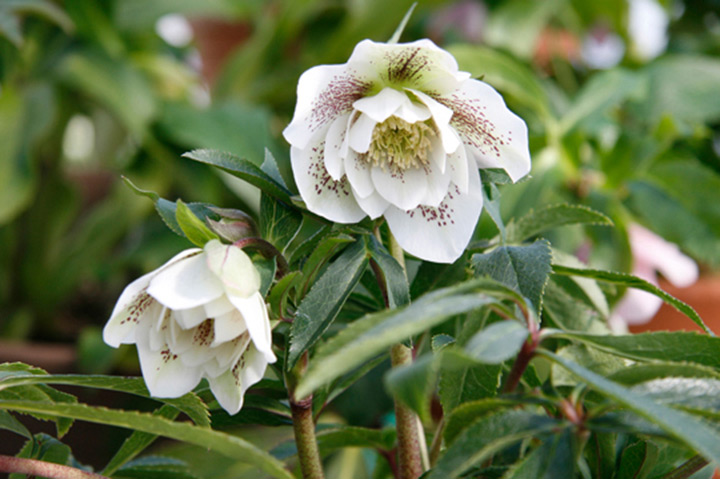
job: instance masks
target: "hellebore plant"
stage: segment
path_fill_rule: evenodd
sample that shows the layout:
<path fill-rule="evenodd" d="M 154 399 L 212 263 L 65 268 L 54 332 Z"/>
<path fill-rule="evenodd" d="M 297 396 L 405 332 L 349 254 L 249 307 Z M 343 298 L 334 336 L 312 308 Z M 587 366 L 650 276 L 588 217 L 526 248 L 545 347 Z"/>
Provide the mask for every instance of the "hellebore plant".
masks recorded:
<path fill-rule="evenodd" d="M 584 206 L 562 204 L 540 207 L 504 223 L 498 204 L 501 193 L 531 171 L 527 126 L 491 86 L 461 71 L 452 55 L 428 40 L 400 44 L 360 41 L 346 64 L 315 66 L 300 76 L 296 109 L 285 131 L 296 192 L 287 185 L 271 152 L 256 162 L 214 150 L 194 150 L 183 156 L 237 176 L 262 191 L 257 215 L 201 203 L 172 202 L 128 184 L 151 201 L 169 229 L 196 245 L 126 286 L 102 332 L 109 346 L 136 344 L 143 378 L 50 374 L 22 363 L 0 364 L 0 427 L 29 438 L 19 457 L 0 456 L 0 470 L 54 477 L 166 477 L 170 479 L 200 476 L 179 459 L 135 458 L 159 436 L 180 440 L 253 466 L 247 477 L 323 479 L 337 457 L 346 469 L 344 447 L 364 448 L 361 465 L 340 477 L 372 477 L 377 479 L 534 478 L 687 478 L 700 471 L 706 477 L 719 462 L 720 342 L 691 307 L 656 288 L 655 268 L 672 280 L 679 264 L 692 274 L 694 263 L 638 226 L 630 228 L 637 275 L 594 269 L 549 243 L 545 234 L 569 225 L 587 234 L 613 225 L 607 215 Z M 100 475 L 79 470 L 69 451 L 61 458 L 46 451 L 66 450 L 56 439 L 33 434 L 9 411 L 55 421 L 60 439 L 75 418 L 134 430 Z M 676 307 L 707 333 L 611 334 L 608 324 L 623 288 L 639 289 Z M 162 405 L 151 413 L 91 406 L 53 388 L 53 384 L 91 387 L 152 398 Z M 343 414 L 324 414 L 345 391 L 369 409 L 382 390 L 394 400 L 394 416 L 384 404 L 372 420 L 389 417 L 382 429 L 346 423 Z M 484 201 L 498 233 L 477 227 Z M 255 434 L 263 427 L 262 440 L 245 441 L 241 436 Z M 384 373 L 382 383 L 372 380 L 371 370 Z M 643 234 L 645 247 L 635 248 Z"/>

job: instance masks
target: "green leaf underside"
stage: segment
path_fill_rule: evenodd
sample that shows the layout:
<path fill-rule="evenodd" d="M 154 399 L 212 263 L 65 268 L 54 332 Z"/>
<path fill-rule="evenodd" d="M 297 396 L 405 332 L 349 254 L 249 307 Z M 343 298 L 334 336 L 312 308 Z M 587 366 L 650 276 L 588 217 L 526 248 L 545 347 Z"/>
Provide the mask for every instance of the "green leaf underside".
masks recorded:
<path fill-rule="evenodd" d="M 556 479 L 565 478 L 569 479 L 575 477 L 575 447 L 572 433 L 568 427 L 562 433 L 553 435 L 545 439 L 540 446 L 536 448 L 510 469 L 503 479 Z"/>
<path fill-rule="evenodd" d="M 549 243 L 544 240 L 539 240 L 531 245 L 525 246 L 501 246 L 488 253 L 473 255 L 472 262 L 476 276 L 487 276 L 513 289 L 528 299 L 532 304 L 535 311 L 539 312 L 542 302 L 542 295 L 550 274 L 552 258 Z"/>
<path fill-rule="evenodd" d="M 230 153 L 207 149 L 198 149 L 182 154 L 183 157 L 220 168 L 220 169 L 240 178 L 257 187 L 266 193 L 286 203 L 290 203 L 290 192 L 260 168 L 253 163 Z"/>
<path fill-rule="evenodd" d="M 3 429 L 11 431 L 23 436 L 29 439 L 32 438 L 32 435 L 25 426 L 7 411 L 0 411 L 0 429 Z"/>
<path fill-rule="evenodd" d="M 574 224 L 584 224 L 612 226 L 613 222 L 605 215 L 590 208 L 580 205 L 560 204 L 546 207 L 537 211 L 532 211 L 507 226 L 507 233 L 506 240 L 510 243 L 518 243 L 531 238 L 545 231 L 562 226 Z"/>
<path fill-rule="evenodd" d="M 471 338 L 465 347 L 466 353 L 474 359 L 483 363 L 492 364 L 498 364 L 514 356 L 518 353 L 529 334 L 527 327 L 515 320 L 506 320 L 491 324 L 479 332 Z"/>
<path fill-rule="evenodd" d="M 520 410 L 497 412 L 483 417 L 461 432 L 454 442 L 450 445 L 429 474 L 427 479 L 451 479 L 459 477 L 468 469 L 491 455 L 527 438 L 534 437 L 562 426 L 562 422 L 544 415 L 539 415 Z"/>
<path fill-rule="evenodd" d="M 374 236 L 370 236 L 368 242 L 368 247 L 372 260 L 374 260 L 382 272 L 382 276 L 381 280 L 384 282 L 388 298 L 388 307 L 393 308 L 405 305 L 410 301 L 409 287 L 407 277 L 403 269 L 400 265 L 388 252 Z"/>
<path fill-rule="evenodd" d="M 717 439 L 717 432 L 693 416 L 658 403 L 643 395 L 621 386 L 583 367 L 546 350 L 539 350 L 539 353 L 565 368 L 600 393 L 633 411 L 640 416 L 650 421 L 668 433 L 689 446 L 709 460 L 720 464 L 720 443 Z"/>
<path fill-rule="evenodd" d="M 519 404 L 519 401 L 506 399 L 494 398 L 486 398 L 462 403 L 458 406 L 447 416 L 445 428 L 443 432 L 445 440 L 447 444 L 452 444 L 459 434 L 465 429 L 471 425 L 481 417 L 493 413 L 497 413 L 504 409 L 515 407 Z"/>
<path fill-rule="evenodd" d="M 288 361 L 288 368 L 292 367 L 301 355 L 315 343 L 327 329 L 335 318 L 363 273 L 368 260 L 364 240 L 358 240 L 348 247 L 324 272 L 299 305 L 292 327 Z"/>
<path fill-rule="evenodd" d="M 482 293 L 492 291 L 502 295 L 516 297 L 514 293 L 496 282 L 483 278 L 479 278 L 457 286 L 435 291 L 422 297 L 407 307 L 368 315 L 356 321 L 319 348 L 306 374 L 298 385 L 296 393 L 301 397 L 309 394 L 319 387 L 348 372 L 383 352 L 391 345 L 409 338 L 447 320 L 451 316 L 470 311 L 498 301 L 494 298 Z"/>
<path fill-rule="evenodd" d="M 630 359 L 644 361 L 671 361 L 681 363 L 694 363 L 720 370 L 720 338 L 705 335 L 695 332 L 656 332 L 617 336 L 559 332 L 556 336 L 578 341 L 610 353 Z"/>
<path fill-rule="evenodd" d="M 261 237 L 275 246 L 281 253 L 285 253 L 288 246 L 296 236 L 300 228 L 301 222 L 301 217 L 298 212 L 290 208 L 283 203 L 270 197 L 262 193 L 260 205 L 260 217 Z"/>
<path fill-rule="evenodd" d="M 640 278 L 629 274 L 599 270 L 574 268 L 557 265 L 553 265 L 552 270 L 554 274 L 585 277 L 597 280 L 642 290 L 659 297 L 692 320 L 696 324 L 709 334 L 714 335 L 712 331 L 707 327 L 701 318 L 692 307 L 662 290 L 656 286 Z"/>
<path fill-rule="evenodd" d="M 200 446 L 228 456 L 236 460 L 241 460 L 257 467 L 276 478 L 293 479 L 293 475 L 285 469 L 282 463 L 257 447 L 241 438 L 187 423 L 174 422 L 161 417 L 145 413 L 113 410 L 81 404 L 45 404 L 32 401 L 11 401 L 1 400 L 0 409 L 31 413 L 39 413 L 59 417 L 63 417 L 132 429 L 142 432 L 154 434 Z"/>

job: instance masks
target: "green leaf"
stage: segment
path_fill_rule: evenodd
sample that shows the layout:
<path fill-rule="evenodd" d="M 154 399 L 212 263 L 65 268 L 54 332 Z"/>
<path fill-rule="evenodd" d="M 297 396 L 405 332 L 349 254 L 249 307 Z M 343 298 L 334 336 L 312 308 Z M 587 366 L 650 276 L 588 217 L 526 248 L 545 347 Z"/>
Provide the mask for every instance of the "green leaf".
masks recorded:
<path fill-rule="evenodd" d="M 574 99 L 570 108 L 563 116 L 560 122 L 560 134 L 565 135 L 582 123 L 592 117 L 605 114 L 610 109 L 618 106 L 641 89 L 643 77 L 638 73 L 616 68 L 594 74 L 583 86 L 581 90 Z"/>
<path fill-rule="evenodd" d="M 572 268 L 558 265 L 552 265 L 553 274 L 591 278 L 596 280 L 638 289 L 648 292 L 659 297 L 692 320 L 696 324 L 709 334 L 713 334 L 711 330 L 707 327 L 695 310 L 687 304 L 660 289 L 656 286 L 640 278 L 629 274 L 591 269 Z"/>
<path fill-rule="evenodd" d="M 706 366 L 720 370 L 720 338 L 701 334 L 696 332 L 657 332 L 618 336 L 585 334 L 569 333 L 558 333 L 555 337 L 563 337 L 568 339 L 580 341 L 588 345 L 625 358 L 641 361 L 672 361 L 680 363 L 693 363 Z"/>
<path fill-rule="evenodd" d="M 185 203 L 178 199 L 176 205 L 176 220 L 185 237 L 198 247 L 202 248 L 208 241 L 219 238 L 216 234 L 211 231 L 208 226 L 199 219 Z"/>
<path fill-rule="evenodd" d="M 714 369 L 710 367 L 684 362 L 654 361 L 651 363 L 638 363 L 622 368 L 607 377 L 613 381 L 626 385 L 631 385 L 654 379 L 667 377 L 684 378 L 705 378 L 720 379 L 720 371 Z"/>
<path fill-rule="evenodd" d="M 72 20 L 68 16 L 63 9 L 51 2 L 46 0 L 3 0 L 2 8 L 10 10 L 16 13 L 31 13 L 43 17 L 61 27 L 64 31 L 69 33 L 73 31 L 74 27 Z"/>
<path fill-rule="evenodd" d="M 287 361 L 288 369 L 292 368 L 301 355 L 315 343 L 327 329 L 335 318 L 362 275 L 367 264 L 368 256 L 364 239 L 358 239 L 355 243 L 348 247 L 323 273 L 299 305 L 292 325 L 290 347 Z"/>
<path fill-rule="evenodd" d="M 122 392 L 150 398 L 151 397 L 142 378 L 93 375 L 50 375 L 33 372 L 43 370 L 31 369 L 27 366 L 20 363 L 4 364 L 0 371 L 0 392 L 22 386 L 42 384 L 56 384 L 78 386 Z M 204 403 L 194 393 L 189 393 L 179 398 L 153 398 L 153 399 L 170 405 L 184 413 L 197 424 L 201 426 L 209 426 L 208 412 Z M 24 370 L 9 370 L 11 366 L 16 368 L 22 366 L 26 366 Z"/>
<path fill-rule="evenodd" d="M 290 192 L 255 164 L 245 159 L 236 156 L 230 153 L 207 149 L 197 149 L 183 154 L 182 156 L 199 162 L 209 164 L 240 178 L 257 187 L 269 195 L 290 204 Z"/>
<path fill-rule="evenodd" d="M 559 364 L 600 393 L 633 411 L 640 416 L 653 423 L 709 460 L 720 464 L 720 443 L 717 439 L 717 432 L 703 422 L 686 413 L 671 408 L 658 403 L 638 393 L 614 383 L 591 371 L 546 350 L 538 350 L 540 354 Z"/>
<path fill-rule="evenodd" d="M 633 479 L 646 477 L 640 473 L 648 467 L 649 462 L 655 462 L 654 449 L 650 448 L 646 441 L 637 441 L 630 444 L 622 450 L 620 457 L 619 465 L 615 477 L 617 479 Z"/>
<path fill-rule="evenodd" d="M 145 479 L 150 477 L 153 479 L 198 479 L 198 477 L 190 472 L 188 466 L 185 462 L 175 458 L 152 456 L 147 456 L 128 463 L 121 468 L 113 475 L 113 479 Z"/>
<path fill-rule="evenodd" d="M 236 436 L 226 434 L 203 427 L 194 426 L 188 423 L 174 422 L 161 417 L 145 413 L 114 410 L 82 404 L 44 404 L 31 401 L 18 401 L 0 400 L 0 409 L 31 413 L 39 413 L 59 417 L 63 417 L 132 429 L 143 432 L 154 434 L 200 446 L 227 456 L 253 465 L 274 477 L 286 479 L 294 478 L 284 467 L 282 463 L 252 444 Z"/>
<path fill-rule="evenodd" d="M 439 394 L 443 410 L 447 414 L 475 401 L 496 396 L 500 383 L 502 369 L 501 365 L 479 364 L 481 365 L 469 365 L 459 369 L 446 368 L 441 372 L 439 386 Z"/>
<path fill-rule="evenodd" d="M 583 301 L 574 297 L 558 284 L 555 277 L 551 276 L 546 288 L 543 304 L 543 319 L 545 326 L 550 321 L 557 327 L 565 331 L 574 331 L 600 334 L 609 332 L 606 321 L 599 316 L 596 311 Z"/>
<path fill-rule="evenodd" d="M 582 365 L 590 370 L 606 377 L 626 367 L 626 362 L 617 356 L 594 348 L 590 348 L 584 345 L 575 343 L 558 349 L 556 353 L 560 356 L 566 359 Z M 553 365 L 551 369 L 552 383 L 554 387 L 567 386 L 574 387 L 577 383 L 576 379 L 563 368 L 557 365 Z"/>
<path fill-rule="evenodd" d="M 287 189 L 287 186 L 281 174 L 276 160 L 271 151 L 267 148 L 265 148 L 265 154 L 263 162 L 261 165 L 261 170 L 266 173 L 272 178 L 279 184 Z"/>
<path fill-rule="evenodd" d="M 546 207 L 537 211 L 531 211 L 517 220 L 507 225 L 506 241 L 510 243 L 519 243 L 535 236 L 545 231 L 559 227 L 574 224 L 584 224 L 612 226 L 613 222 L 605 215 L 590 208 L 580 205 L 559 204 Z"/>
<path fill-rule="evenodd" d="M 155 441 L 158 436 L 147 432 L 134 431 L 123 443 L 120 448 L 111 459 L 103 470 L 101 475 L 109 476 L 113 475 L 117 470 L 144 450 Z M 162 406 L 153 412 L 154 415 L 173 420 L 178 416 L 180 411 L 176 408 L 166 404 Z"/>
<path fill-rule="evenodd" d="M 3 429 L 11 431 L 30 439 L 32 438 L 32 435 L 22 423 L 16 419 L 16 418 L 6 411 L 0 411 L 0 429 Z"/>
<path fill-rule="evenodd" d="M 542 305 L 542 295 L 550 273 L 552 258 L 549 243 L 544 240 L 539 240 L 528 246 L 500 246 L 489 253 L 472 255 L 472 263 L 476 276 L 487 276 L 515 290 L 530 301 L 535 312 L 539 312 Z"/>
<path fill-rule="evenodd" d="M 447 444 L 452 444 L 459 434 L 465 429 L 470 426 L 480 418 L 491 413 L 498 414 L 502 409 L 513 408 L 518 405 L 518 401 L 505 399 L 493 398 L 486 398 L 462 403 L 451 411 L 446 417 L 446 421 L 445 428 L 443 432 L 445 440 Z"/>
<path fill-rule="evenodd" d="M 676 406 L 680 406 L 684 409 L 702 414 L 709 413 L 716 418 L 720 418 L 720 380 L 707 378 L 689 378 L 665 377 L 651 380 L 632 386 L 631 390 L 661 403 Z"/>
<path fill-rule="evenodd" d="M 410 290 L 411 299 L 417 298 L 422 295 L 436 289 L 449 286 L 461 282 L 467 278 L 466 266 L 467 262 L 467 258 L 464 254 L 454 264 L 446 264 L 427 262 L 422 262 L 412 282 Z"/>
<path fill-rule="evenodd" d="M 402 267 L 385 248 L 374 236 L 368 236 L 368 248 L 371 259 L 377 266 L 380 274 L 376 273 L 378 280 L 384 282 L 384 288 L 387 293 L 387 302 L 389 308 L 395 308 L 406 304 L 410 302 L 410 298 L 409 287 L 406 274 Z"/>
<path fill-rule="evenodd" d="M 422 297 L 407 307 L 368 315 L 358 320 L 330 340 L 318 350 L 307 372 L 298 385 L 296 392 L 300 397 L 306 396 L 322 385 L 348 372 L 384 351 L 392 345 L 400 342 L 443 322 L 454 315 L 480 308 L 498 301 L 485 293 L 469 292 L 476 288 L 480 289 L 483 285 L 494 288 L 494 284 L 483 279 L 479 279 L 457 286 L 436 291 Z"/>
<path fill-rule="evenodd" d="M 364 447 L 388 451 L 393 448 L 396 438 L 396 434 L 394 428 L 379 429 L 371 429 L 353 426 L 343 426 L 341 427 L 321 430 L 317 434 L 318 445 L 323 454 L 325 454 L 337 449 L 351 447 Z"/>
<path fill-rule="evenodd" d="M 430 400 L 437 380 L 440 363 L 437 357 L 432 354 L 426 354 L 408 365 L 393 368 L 386 374 L 384 381 L 386 388 L 391 395 L 400 400 L 417 413 L 422 420 L 429 419 Z"/>
<path fill-rule="evenodd" d="M 716 57 L 683 55 L 667 55 L 647 67 L 649 82 L 646 99 L 640 111 L 641 117 L 657 122 L 667 115 L 686 126 L 687 133 L 692 133 L 692 126 L 720 119 L 720 99 L 717 94 L 717 86 L 720 81 L 720 62 Z"/>
<path fill-rule="evenodd" d="M 448 448 L 428 475 L 428 479 L 453 479 L 459 477 L 471 467 L 494 454 L 518 442 L 550 431 L 562 425 L 560 421 L 544 415 L 539 415 L 521 410 L 495 412 L 483 417 L 464 430 Z"/>
<path fill-rule="evenodd" d="M 302 218 L 298 211 L 287 206 L 282 202 L 263 193 L 260 202 L 260 223 L 261 237 L 269 242 L 282 253 L 285 253 L 289 245 L 295 237 L 300 229 Z"/>
<path fill-rule="evenodd" d="M 544 440 L 541 445 L 536 448 L 515 465 L 504 475 L 502 479 L 548 479 L 571 478 L 575 477 L 575 453 L 576 447 L 573 435 L 569 428 L 565 428 L 561 433 L 557 433 Z"/>
<path fill-rule="evenodd" d="M 479 362 L 490 364 L 497 364 L 501 363 L 517 354 L 526 340 L 529 334 L 526 326 L 515 320 L 505 320 L 491 324 L 473 336 L 465 346 L 465 350 L 468 355 Z"/>

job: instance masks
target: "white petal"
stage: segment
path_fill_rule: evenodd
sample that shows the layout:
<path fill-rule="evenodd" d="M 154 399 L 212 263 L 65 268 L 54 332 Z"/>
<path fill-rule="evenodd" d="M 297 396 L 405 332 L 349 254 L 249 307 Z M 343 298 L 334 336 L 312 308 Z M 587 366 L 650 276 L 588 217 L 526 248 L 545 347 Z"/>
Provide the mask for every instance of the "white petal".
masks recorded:
<path fill-rule="evenodd" d="M 482 209 L 482 199 L 479 175 L 476 169 L 472 168 L 469 172 L 470 187 L 467 194 L 460 193 L 458 188 L 451 186 L 448 195 L 437 208 L 421 206 L 410 211 L 406 211 L 390 206 L 384 215 L 393 234 L 402 248 L 409 253 L 421 259 L 441 263 L 451 263 L 461 256 L 470 241 Z"/>
<path fill-rule="evenodd" d="M 367 214 L 371 219 L 375 219 L 381 216 L 389 206 L 389 202 L 383 198 L 376 192 L 373 193 L 365 198 L 361 198 L 358 194 L 354 192 L 356 200 L 360 206 Z"/>
<path fill-rule="evenodd" d="M 628 289 L 622 299 L 618 302 L 613 311 L 613 315 L 621 318 L 628 324 L 636 325 L 650 322 L 662 305 L 662 299 L 645 291 L 634 289 Z"/>
<path fill-rule="evenodd" d="M 359 153 L 367 153 L 371 143 L 373 132 L 377 122 L 365 114 L 360 114 L 356 121 L 350 127 L 348 135 L 348 144 L 353 150 Z"/>
<path fill-rule="evenodd" d="M 139 322 L 147 322 L 154 323 L 161 315 L 163 308 L 158 302 L 143 290 L 141 292 L 135 295 L 131 301 L 125 301 L 123 308 L 119 309 L 116 307 L 110 319 L 103 329 L 103 338 L 104 342 L 113 347 L 117 347 L 121 344 L 130 344 L 136 341 L 135 333 Z"/>
<path fill-rule="evenodd" d="M 291 148 L 291 161 L 294 177 L 299 191 L 309 210 L 332 221 L 342 223 L 355 223 L 361 220 L 365 214 L 355 201 L 348 181 L 346 177 L 340 181 L 336 181 L 331 178 L 324 166 L 324 140 L 320 144 L 308 146 L 304 151 L 294 147 Z"/>
<path fill-rule="evenodd" d="M 151 351 L 144 342 L 139 342 L 138 351 L 143 377 L 151 395 L 157 397 L 179 397 L 191 391 L 199 382 L 201 378 L 201 370 L 197 368 L 190 368 L 181 362 L 178 356 L 168 348 L 157 351 Z"/>
<path fill-rule="evenodd" d="M 476 80 L 468 80 L 462 84 L 461 88 L 450 95 L 437 99 L 453 111 L 451 124 L 456 130 L 479 167 L 503 168 L 515 182 L 531 170 L 527 128 L 524 121 L 508 109 L 499 93 L 486 83 Z"/>
<path fill-rule="evenodd" d="M 403 103 L 408 100 L 406 95 L 395 89 L 386 87 L 375 95 L 362 98 L 356 101 L 353 105 L 354 110 L 361 112 L 370 119 L 377 123 L 381 123 L 394 114 Z"/>
<path fill-rule="evenodd" d="M 148 343 L 151 350 L 156 351 L 167 345 L 169 333 L 169 324 L 171 319 L 172 313 L 168 308 L 163 308 L 163 310 L 153 326 L 145 330 L 144 334 L 147 334 L 149 341 Z"/>
<path fill-rule="evenodd" d="M 148 293 L 164 305 L 172 309 L 186 309 L 200 306 L 217 298 L 224 293 L 222 282 L 208 269 L 205 254 L 198 254 L 175 263 L 158 273 L 150 282 Z"/>
<path fill-rule="evenodd" d="M 251 343 L 250 333 L 246 332 L 231 341 L 221 344 L 214 349 L 215 361 L 222 367 L 228 368 L 231 364 L 235 364 Z"/>
<path fill-rule="evenodd" d="M 352 104 L 358 99 L 363 97 L 371 85 L 368 81 L 357 74 L 356 69 L 350 68 L 346 65 L 322 65 L 311 68 L 301 75 L 298 83 L 297 94 L 297 103 L 292 121 L 284 131 L 283 136 L 294 147 L 303 149 L 310 143 L 311 139 L 320 134 L 323 138 L 326 130 L 333 120 L 352 111 Z"/>
<path fill-rule="evenodd" d="M 448 193 L 451 179 L 451 173 L 449 168 L 443 174 L 435 161 L 431 161 L 426 167 L 428 188 L 425 196 L 421 202 L 422 205 L 433 207 L 438 207 Z M 445 152 L 441 148 L 437 148 L 435 152 L 445 156 Z"/>
<path fill-rule="evenodd" d="M 223 295 L 218 298 L 204 305 L 205 315 L 206 318 L 214 318 L 220 316 L 229 312 L 235 309 L 235 308 L 229 300 L 228 300 L 226 295 Z"/>
<path fill-rule="evenodd" d="M 234 308 L 232 311 L 224 315 L 216 317 L 214 323 L 215 338 L 212 346 L 214 347 L 218 344 L 232 340 L 236 338 L 246 331 L 247 327 L 241 313 Z"/>
<path fill-rule="evenodd" d="M 390 170 L 384 171 L 379 167 L 373 167 L 371 170 L 371 176 L 377 192 L 386 200 L 398 208 L 404 210 L 410 210 L 418 206 L 426 195 L 428 186 L 427 174 L 425 169 L 417 168 L 412 168 L 402 171 L 395 172 Z"/>
<path fill-rule="evenodd" d="M 443 147 L 446 153 L 451 153 L 455 152 L 461 143 L 460 139 L 454 129 L 450 126 L 450 122 L 453 116 L 453 111 L 422 92 L 415 90 L 409 90 L 414 94 L 424 103 L 429 110 L 432 116 L 434 122 L 439 131 Z"/>
<path fill-rule="evenodd" d="M 441 93 L 457 88 L 458 83 L 465 80 L 469 75 L 458 71 L 457 63 L 452 55 L 436 46 L 432 41 L 426 39 L 410 43 L 398 44 L 377 43 L 367 40 L 360 42 L 355 48 L 348 62 L 348 66 L 368 74 L 373 71 L 384 85 L 399 88 L 407 86 L 429 92 Z"/>
<path fill-rule="evenodd" d="M 650 270 L 659 270 L 665 278 L 677 287 L 687 287 L 696 282 L 699 274 L 698 265 L 690 258 L 682 253 L 678 246 L 665 240 L 651 231 L 633 222 L 628 229 L 629 239 L 635 263 L 633 273 L 637 275 L 639 271 Z"/>
<path fill-rule="evenodd" d="M 467 194 L 469 187 L 469 161 L 467 157 L 466 151 L 464 146 L 460 146 L 454 153 L 447 155 L 447 160 L 448 170 L 451 176 L 451 180 L 458 188 L 462 194 Z M 476 168 L 473 160 L 471 167 Z"/>
<path fill-rule="evenodd" d="M 272 350 L 272 341 L 270 324 L 266 306 L 262 296 L 258 293 L 248 298 L 243 298 L 235 296 L 229 296 L 230 301 L 235 305 L 242 315 L 255 347 L 263 354 L 268 362 L 275 362 L 276 358 Z"/>
<path fill-rule="evenodd" d="M 211 390 L 221 406 L 230 414 L 235 414 L 242 408 L 244 395 L 248 388 L 259 381 L 263 377 L 267 364 L 262 354 L 258 354 L 252 346 L 245 353 L 234 367 L 223 374 L 215 378 L 208 378 Z"/>
<path fill-rule="evenodd" d="M 249 257 L 241 248 L 231 245 L 224 245 L 217 240 L 210 240 L 204 247 L 206 254 L 207 266 L 222 282 L 227 293 L 243 297 L 247 297 L 257 292 L 260 286 L 260 275 Z"/>
<path fill-rule="evenodd" d="M 351 115 L 347 115 L 339 116 L 331 125 L 325 139 L 325 153 L 324 164 L 327 171 L 333 180 L 337 181 L 341 179 L 344 173 L 343 159 L 347 154 L 347 148 L 346 135 L 348 130 Z"/>
<path fill-rule="evenodd" d="M 356 197 L 366 198 L 375 192 L 375 188 L 371 176 L 371 170 L 370 166 L 364 158 L 353 151 L 350 151 L 345 159 L 345 171 L 349 182 Z"/>
<path fill-rule="evenodd" d="M 196 327 L 210 317 L 206 313 L 205 309 L 202 305 L 197 307 L 178 310 L 173 310 L 175 321 L 184 329 L 190 329 Z"/>
<path fill-rule="evenodd" d="M 173 320 L 170 321 L 170 328 L 169 345 L 171 350 L 176 354 L 180 355 L 182 354 L 193 346 L 194 329 L 183 329 L 177 320 L 175 313 L 173 311 Z"/>

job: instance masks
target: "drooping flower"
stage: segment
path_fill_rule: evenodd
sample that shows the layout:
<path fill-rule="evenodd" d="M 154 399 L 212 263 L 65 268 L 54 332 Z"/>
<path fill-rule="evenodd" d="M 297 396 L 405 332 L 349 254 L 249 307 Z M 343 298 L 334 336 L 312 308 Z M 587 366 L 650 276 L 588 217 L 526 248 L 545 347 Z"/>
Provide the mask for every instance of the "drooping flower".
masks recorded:
<path fill-rule="evenodd" d="M 639 225 L 633 223 L 628 228 L 629 240 L 633 257 L 633 274 L 653 284 L 658 285 L 658 270 L 673 285 L 679 287 L 686 287 L 692 285 L 698 278 L 698 266 L 693 260 L 682 253 L 677 245 L 668 242 L 654 233 Z M 636 289 L 629 289 L 616 306 L 610 318 L 610 324 L 613 329 L 621 332 L 627 329 L 627 325 L 644 324 L 650 321 L 660 308 L 662 304 L 662 299 L 644 291 Z"/>
<path fill-rule="evenodd" d="M 268 363 L 273 363 L 276 359 L 271 347 L 271 329 L 264 299 L 258 290 L 260 283 L 259 273 L 248 256 L 238 247 L 225 245 L 213 239 L 202 250 L 195 248 L 181 252 L 158 269 L 139 278 L 127 286 L 121 295 L 103 332 L 104 341 L 111 346 L 136 343 L 143 376 L 151 395 L 158 397 L 179 397 L 195 388 L 203 377 L 207 378 L 211 389 L 221 406 L 233 415 L 242 408 L 244 392 L 262 378 Z"/>
<path fill-rule="evenodd" d="M 460 256 L 470 240 L 482 209 L 481 183 L 478 168 L 503 168 L 515 182 L 530 170 L 527 129 L 524 121 L 508 110 L 501 96 L 488 84 L 470 78 L 470 73 L 460 72 L 454 57 L 427 39 L 405 44 L 384 44 L 366 40 L 359 43 L 346 64 L 317 66 L 305 72 L 298 82 L 296 113 L 283 135 L 291 145 L 291 161 L 296 184 L 309 210 L 332 221 L 352 224 L 367 216 L 373 218 L 384 217 L 401 247 L 419 258 L 436 262 L 452 262 Z"/>

